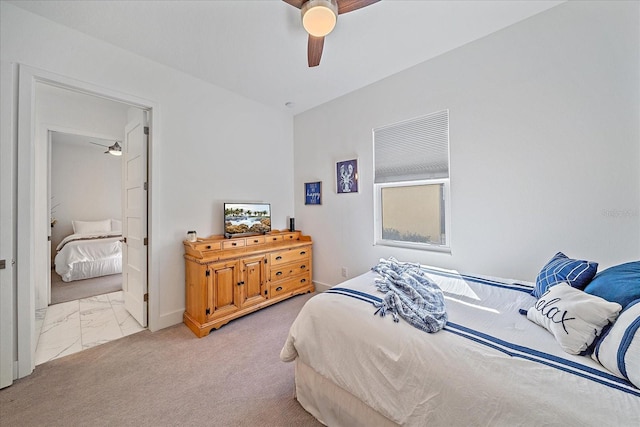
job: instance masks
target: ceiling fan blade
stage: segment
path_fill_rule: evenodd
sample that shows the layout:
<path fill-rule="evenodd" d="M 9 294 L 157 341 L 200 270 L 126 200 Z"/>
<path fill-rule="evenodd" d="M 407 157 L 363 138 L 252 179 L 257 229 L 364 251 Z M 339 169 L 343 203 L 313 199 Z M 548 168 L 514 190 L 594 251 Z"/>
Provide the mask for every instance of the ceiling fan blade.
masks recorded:
<path fill-rule="evenodd" d="M 341 14 L 346 13 L 368 6 L 377 2 L 381 0 L 338 0 L 338 13 Z M 288 2 L 290 1 L 284 0 Z"/>
<path fill-rule="evenodd" d="M 107 148 L 109 147 L 106 145 L 101 144 L 90 141 L 86 141 L 90 143 L 91 144 L 96 145 Z"/>
<path fill-rule="evenodd" d="M 302 5 L 304 4 L 306 0 L 282 0 L 286 3 L 295 7 L 299 9 L 301 9 Z"/>
<path fill-rule="evenodd" d="M 325 37 L 316 37 L 309 35 L 308 40 L 308 67 L 314 67 L 319 65 L 321 59 Z"/>

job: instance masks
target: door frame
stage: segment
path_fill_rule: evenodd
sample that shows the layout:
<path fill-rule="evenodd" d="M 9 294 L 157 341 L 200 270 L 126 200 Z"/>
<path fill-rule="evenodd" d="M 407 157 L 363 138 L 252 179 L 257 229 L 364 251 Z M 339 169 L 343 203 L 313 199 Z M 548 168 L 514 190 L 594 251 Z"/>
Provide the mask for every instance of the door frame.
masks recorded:
<path fill-rule="evenodd" d="M 37 343 L 37 337 L 35 333 L 35 290 L 34 269 L 37 265 L 34 248 L 34 241 L 48 239 L 47 220 L 48 212 L 37 211 L 35 196 L 43 188 L 38 188 L 43 178 L 40 174 L 48 174 L 46 168 L 36 168 L 36 157 L 46 150 L 46 140 L 37 146 L 35 138 L 36 131 L 35 108 L 36 84 L 42 83 L 127 104 L 148 111 L 149 127 L 148 166 L 148 202 L 147 207 L 148 229 L 148 257 L 147 261 L 149 302 L 148 300 L 149 330 L 158 329 L 159 309 L 158 267 L 153 261 L 154 224 L 158 223 L 154 209 L 153 186 L 155 175 L 154 165 L 156 164 L 153 146 L 159 142 L 159 107 L 156 102 L 28 66 L 19 64 L 18 105 L 17 184 L 17 223 L 16 266 L 17 286 L 15 302 L 16 315 L 17 357 L 17 378 L 21 378 L 30 374 L 35 369 L 35 347 Z"/>
<path fill-rule="evenodd" d="M 16 187 L 17 174 L 16 170 L 17 152 L 17 95 L 18 69 L 17 65 L 0 60 L 0 91 L 8 96 L 1 97 L 0 114 L 0 120 L 3 124 L 0 128 L 0 244 L 0 258 L 5 259 L 5 268 L 0 271 L 0 389 L 9 386 L 17 376 L 17 364 L 14 353 L 16 346 L 15 308 L 16 294 L 16 226 L 16 213 L 15 208 L 17 201 Z"/>

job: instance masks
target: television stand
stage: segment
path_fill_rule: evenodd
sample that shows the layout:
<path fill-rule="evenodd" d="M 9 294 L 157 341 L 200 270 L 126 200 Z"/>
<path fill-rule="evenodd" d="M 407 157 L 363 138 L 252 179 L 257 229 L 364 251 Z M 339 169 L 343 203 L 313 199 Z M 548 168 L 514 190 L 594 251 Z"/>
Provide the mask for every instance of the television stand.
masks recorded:
<path fill-rule="evenodd" d="M 312 279 L 312 239 L 298 231 L 275 231 L 257 235 L 228 238 L 222 235 L 197 240 L 196 242 L 184 241 L 186 300 L 186 309 L 182 319 L 197 337 L 205 336 L 232 320 L 296 295 L 315 291 Z"/>

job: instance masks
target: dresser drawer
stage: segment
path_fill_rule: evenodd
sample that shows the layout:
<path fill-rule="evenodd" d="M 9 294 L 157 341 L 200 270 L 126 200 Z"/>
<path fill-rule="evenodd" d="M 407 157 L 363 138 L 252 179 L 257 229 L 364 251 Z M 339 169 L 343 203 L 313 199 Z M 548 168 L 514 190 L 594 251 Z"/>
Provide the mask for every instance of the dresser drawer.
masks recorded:
<path fill-rule="evenodd" d="M 249 237 L 245 239 L 246 245 L 247 246 L 251 246 L 263 244 L 265 243 L 265 237 L 263 236 L 258 236 L 254 237 Z"/>
<path fill-rule="evenodd" d="M 272 267 L 297 261 L 301 260 L 308 259 L 310 255 L 310 248 L 306 247 L 294 249 L 289 250 L 276 252 L 269 254 L 270 259 L 269 260 Z"/>
<path fill-rule="evenodd" d="M 227 240 L 222 242 L 222 246 L 224 250 L 238 248 L 244 247 L 245 245 L 245 239 L 233 239 L 231 240 Z"/>
<path fill-rule="evenodd" d="M 307 272 L 306 274 L 299 276 L 270 285 L 270 291 L 269 298 L 276 298 L 280 295 L 284 295 L 304 286 L 310 285 L 311 281 L 310 274 Z"/>
<path fill-rule="evenodd" d="M 285 264 L 270 268 L 269 280 L 273 282 L 289 277 L 304 273 L 308 271 L 310 266 L 308 260 L 309 259 L 304 259 L 297 263 Z"/>
<path fill-rule="evenodd" d="M 220 250 L 221 248 L 221 243 L 220 241 L 212 242 L 208 242 L 204 241 L 206 242 L 196 243 L 194 246 L 195 249 L 199 251 L 203 251 Z"/>
<path fill-rule="evenodd" d="M 279 242 L 283 241 L 283 237 L 282 235 L 270 236 L 272 235 L 267 235 L 266 238 L 267 243 L 275 242 Z"/>

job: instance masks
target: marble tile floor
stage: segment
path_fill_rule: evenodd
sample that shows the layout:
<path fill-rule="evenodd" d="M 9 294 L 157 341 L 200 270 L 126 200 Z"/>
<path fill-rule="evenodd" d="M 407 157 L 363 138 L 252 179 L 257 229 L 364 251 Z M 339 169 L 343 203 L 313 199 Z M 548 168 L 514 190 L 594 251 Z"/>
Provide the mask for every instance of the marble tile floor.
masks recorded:
<path fill-rule="evenodd" d="M 132 316 L 126 310 L 124 304 L 123 291 L 111 293 L 83 299 L 56 304 L 36 311 L 36 332 L 40 331 L 36 349 L 36 365 L 123 337 L 144 330 Z"/>

